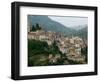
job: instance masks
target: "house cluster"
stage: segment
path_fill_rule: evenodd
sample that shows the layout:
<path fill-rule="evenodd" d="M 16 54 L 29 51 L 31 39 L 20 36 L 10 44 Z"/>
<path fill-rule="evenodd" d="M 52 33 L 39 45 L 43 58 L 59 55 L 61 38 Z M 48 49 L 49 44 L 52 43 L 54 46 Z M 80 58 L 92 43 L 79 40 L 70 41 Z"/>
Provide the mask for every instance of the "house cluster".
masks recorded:
<path fill-rule="evenodd" d="M 65 37 L 67 38 L 63 38 L 63 40 L 59 40 L 60 42 L 58 44 L 59 50 L 64 54 L 66 54 L 66 57 L 71 60 L 83 62 L 85 60 L 85 56 L 82 55 L 81 50 L 84 46 L 85 47 L 84 43 L 82 39 L 78 37 L 70 37 L 72 38 Z"/>
<path fill-rule="evenodd" d="M 38 30 L 34 32 L 28 32 L 28 39 L 33 39 L 43 41 L 45 41 L 49 44 L 47 45 L 51 45 L 54 41 L 56 37 L 57 33 L 56 32 L 46 31 L 42 30 Z"/>
<path fill-rule="evenodd" d="M 48 31 L 40 30 L 38 30 L 34 32 L 28 32 L 28 39 L 33 39 L 43 41 L 45 41 L 49 44 L 47 45 L 52 45 L 53 42 L 56 41 L 58 47 L 61 52 L 66 55 L 66 57 L 70 59 L 70 60 L 81 61 L 83 62 L 85 59 L 85 58 L 83 55 L 82 57 L 81 50 L 84 46 L 85 48 L 84 42 L 81 38 L 77 37 L 66 37 L 59 33 Z M 51 57 L 51 54 L 49 58 L 53 60 L 51 60 L 52 62 L 56 61 L 56 59 L 55 61 L 53 57 Z"/>

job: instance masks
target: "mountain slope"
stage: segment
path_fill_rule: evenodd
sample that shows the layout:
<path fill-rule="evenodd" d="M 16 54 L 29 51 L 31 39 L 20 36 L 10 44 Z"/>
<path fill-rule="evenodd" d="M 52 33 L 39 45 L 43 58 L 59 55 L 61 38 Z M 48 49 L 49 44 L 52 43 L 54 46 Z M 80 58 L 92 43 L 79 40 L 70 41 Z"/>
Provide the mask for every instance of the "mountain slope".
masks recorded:
<path fill-rule="evenodd" d="M 31 23 L 33 25 L 35 25 L 37 22 L 44 30 L 49 31 L 59 32 L 64 34 L 68 36 L 72 36 L 70 35 L 74 34 L 72 33 L 76 31 L 73 29 L 69 29 L 71 28 L 66 27 L 63 25 L 55 21 L 54 21 L 47 16 L 28 16 L 28 20 L 30 24 Z"/>
<path fill-rule="evenodd" d="M 69 27 L 77 31 L 87 27 L 87 25 L 79 25 L 77 26 L 76 26 Z"/>
<path fill-rule="evenodd" d="M 36 25 L 38 23 L 44 30 L 49 31 L 57 32 L 62 33 L 67 36 L 73 36 L 71 35 L 76 36 L 78 36 L 82 38 L 87 39 L 87 25 L 83 25 L 72 27 L 67 27 L 51 19 L 47 16 L 41 16 L 35 15 L 37 16 L 33 15 L 34 16 L 30 15 L 28 17 L 28 23 L 30 23 L 32 25 Z"/>
<path fill-rule="evenodd" d="M 86 40 L 87 40 L 88 32 L 88 31 L 87 27 L 85 27 L 81 29 L 77 31 L 75 31 L 77 32 L 72 35 L 77 36 L 78 36 Z"/>

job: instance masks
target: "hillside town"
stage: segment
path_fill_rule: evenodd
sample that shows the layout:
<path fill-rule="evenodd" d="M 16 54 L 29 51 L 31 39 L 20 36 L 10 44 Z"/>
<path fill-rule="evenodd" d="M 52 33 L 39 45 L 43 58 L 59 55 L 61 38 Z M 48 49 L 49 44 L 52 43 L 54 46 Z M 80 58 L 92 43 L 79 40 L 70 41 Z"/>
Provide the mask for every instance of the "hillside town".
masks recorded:
<path fill-rule="evenodd" d="M 63 64 L 69 64 L 68 60 L 73 61 L 80 62 L 78 63 L 83 64 L 88 63 L 85 61 L 86 57 L 85 54 L 84 54 L 81 52 L 83 48 L 85 48 L 87 46 L 87 42 L 86 42 L 81 38 L 77 36 L 73 36 L 69 37 L 63 35 L 63 34 L 55 32 L 47 31 L 40 29 L 42 30 L 30 31 L 28 29 L 28 39 L 31 40 L 33 39 L 34 40 L 44 41 L 47 42 L 48 45 L 52 45 L 55 41 L 57 45 L 57 46 L 62 54 L 65 54 L 64 55 L 63 57 L 61 54 L 57 54 L 54 56 L 53 54 L 49 54 L 48 58 L 49 60 L 49 62 L 54 63 L 58 62 L 56 61 L 62 58 L 65 59 L 63 58 L 67 58 L 67 60 L 65 60 Z M 40 61 L 41 60 L 42 61 L 46 59 L 42 57 L 41 57 Z"/>

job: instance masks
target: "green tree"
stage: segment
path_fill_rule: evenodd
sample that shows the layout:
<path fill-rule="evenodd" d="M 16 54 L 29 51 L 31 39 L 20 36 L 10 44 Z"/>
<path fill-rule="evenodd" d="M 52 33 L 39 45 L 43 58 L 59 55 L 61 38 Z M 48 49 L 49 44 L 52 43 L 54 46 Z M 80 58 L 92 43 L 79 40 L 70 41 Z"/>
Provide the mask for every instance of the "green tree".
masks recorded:
<path fill-rule="evenodd" d="M 36 28 L 37 30 L 41 30 L 41 28 L 39 24 L 37 22 L 36 24 Z"/>
<path fill-rule="evenodd" d="M 32 25 L 32 27 L 31 31 L 36 31 L 36 29 L 34 25 Z"/>
<path fill-rule="evenodd" d="M 39 24 L 37 22 L 36 24 L 36 28 L 39 28 Z"/>

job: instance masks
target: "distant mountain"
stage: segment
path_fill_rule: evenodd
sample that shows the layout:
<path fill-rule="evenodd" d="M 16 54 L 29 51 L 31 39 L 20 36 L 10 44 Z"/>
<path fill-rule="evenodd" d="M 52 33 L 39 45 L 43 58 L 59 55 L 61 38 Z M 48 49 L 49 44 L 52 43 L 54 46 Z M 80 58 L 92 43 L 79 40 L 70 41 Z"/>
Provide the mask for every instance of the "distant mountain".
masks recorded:
<path fill-rule="evenodd" d="M 78 36 L 82 38 L 87 40 L 88 33 L 88 29 L 87 26 L 79 30 L 75 33 L 74 32 L 74 36 Z"/>
<path fill-rule="evenodd" d="M 80 26 L 82 25 L 73 27 L 67 27 L 63 25 L 62 24 L 55 21 L 51 19 L 47 16 L 37 16 L 39 15 L 34 16 L 30 15 L 29 17 L 28 15 L 28 23 L 30 23 L 32 25 L 36 25 L 37 22 L 44 30 L 49 31 L 57 32 L 62 33 L 67 36 L 73 36 L 71 35 L 75 36 L 79 36 L 79 37 L 87 39 L 87 25 Z"/>
<path fill-rule="evenodd" d="M 68 36 L 74 34 L 72 33 L 76 31 L 73 29 L 68 28 L 70 27 L 65 27 L 65 26 L 51 19 L 47 16 L 29 16 L 28 18 L 28 22 L 32 24 L 33 25 L 35 25 L 37 22 L 44 30 L 49 31 L 59 32 L 64 34 Z"/>
<path fill-rule="evenodd" d="M 76 30 L 77 31 L 87 27 L 87 25 L 79 25 L 77 26 L 72 26 L 69 28 Z"/>

